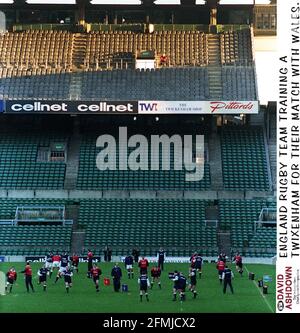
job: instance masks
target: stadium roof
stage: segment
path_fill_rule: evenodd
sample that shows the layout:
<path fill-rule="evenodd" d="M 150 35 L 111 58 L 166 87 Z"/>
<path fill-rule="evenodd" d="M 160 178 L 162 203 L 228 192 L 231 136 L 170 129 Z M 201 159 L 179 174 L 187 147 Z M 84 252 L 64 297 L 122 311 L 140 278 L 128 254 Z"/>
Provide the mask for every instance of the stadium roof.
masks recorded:
<path fill-rule="evenodd" d="M 195 5 L 203 5 L 208 4 L 211 2 L 219 1 L 219 5 L 251 5 L 266 4 L 270 4 L 272 0 L 195 0 Z M 141 5 L 143 2 L 143 0 L 90 0 L 90 4 L 101 5 L 107 5 L 105 4 L 114 5 Z M 24 0 L 29 4 L 72 4 L 76 4 L 77 0 Z M 185 1 L 180 0 L 154 0 L 156 5 L 179 5 Z M 0 0 L 0 4 L 13 4 L 17 1 L 13 0 Z"/>

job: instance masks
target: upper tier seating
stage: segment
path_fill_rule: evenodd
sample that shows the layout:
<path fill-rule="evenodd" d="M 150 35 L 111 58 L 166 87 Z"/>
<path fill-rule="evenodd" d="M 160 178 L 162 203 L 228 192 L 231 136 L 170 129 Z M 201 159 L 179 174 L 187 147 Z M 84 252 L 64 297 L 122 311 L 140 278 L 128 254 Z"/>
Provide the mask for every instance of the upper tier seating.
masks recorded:
<path fill-rule="evenodd" d="M 67 68 L 72 66 L 72 42 L 73 34 L 65 31 L 37 30 L 32 31 L 28 30 L 23 32 L 13 33 L 7 33 L 0 36 L 0 67 L 9 67 L 11 66 L 19 68 L 33 68 L 50 67 L 58 69 L 61 68 Z"/>
<path fill-rule="evenodd" d="M 222 64 L 227 65 L 253 65 L 253 56 L 251 40 L 251 33 L 250 29 L 245 29 L 238 31 L 227 31 L 220 34 L 221 61 Z"/>
<path fill-rule="evenodd" d="M 121 65 L 121 59 L 123 59 L 122 64 L 123 68 L 129 67 L 133 67 L 133 60 L 136 55 L 137 51 L 150 50 L 155 50 L 158 55 L 166 54 L 168 57 L 168 65 L 175 66 L 193 65 L 194 66 L 206 66 L 208 62 L 207 36 L 204 32 L 194 31 L 156 31 L 150 34 L 146 33 L 136 33 L 129 31 L 99 31 L 88 34 L 87 47 L 85 62 L 86 66 L 90 68 L 108 68 L 106 67 L 117 63 Z"/>

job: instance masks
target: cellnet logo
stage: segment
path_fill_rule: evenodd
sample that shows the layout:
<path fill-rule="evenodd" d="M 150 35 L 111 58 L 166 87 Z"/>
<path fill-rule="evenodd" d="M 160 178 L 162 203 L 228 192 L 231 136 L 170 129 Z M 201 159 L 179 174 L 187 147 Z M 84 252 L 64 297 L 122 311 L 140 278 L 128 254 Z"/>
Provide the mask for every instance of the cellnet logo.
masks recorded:
<path fill-rule="evenodd" d="M 166 134 L 160 135 L 151 135 L 149 139 L 143 135 L 134 135 L 129 138 L 127 136 L 127 127 L 119 127 L 119 135 L 118 139 L 108 134 L 101 135 L 97 138 L 96 145 L 100 150 L 96 158 L 96 165 L 99 171 L 112 170 L 130 170 L 134 171 L 145 170 L 157 171 L 162 170 L 166 171 L 177 170 L 186 170 L 185 181 L 200 181 L 204 175 L 204 135 L 196 135 L 194 139 L 192 135 L 183 135 L 183 141 L 181 135 L 175 134 L 170 137 Z M 173 146 L 173 153 L 170 147 Z"/>
<path fill-rule="evenodd" d="M 101 102 L 98 104 L 89 104 L 91 105 L 85 104 L 81 104 L 77 106 L 78 111 L 80 112 L 84 112 L 88 111 L 93 112 L 132 112 L 134 111 L 133 104 L 129 103 L 125 104 L 110 104 L 106 102 Z"/>
<path fill-rule="evenodd" d="M 102 113 L 137 113 L 138 106 L 137 102 L 123 101 L 118 102 L 104 101 L 97 102 L 93 101 L 52 101 L 8 101 L 6 105 L 6 112 L 11 113 L 55 113 L 59 114 L 66 113 L 87 113 L 91 114 Z"/>

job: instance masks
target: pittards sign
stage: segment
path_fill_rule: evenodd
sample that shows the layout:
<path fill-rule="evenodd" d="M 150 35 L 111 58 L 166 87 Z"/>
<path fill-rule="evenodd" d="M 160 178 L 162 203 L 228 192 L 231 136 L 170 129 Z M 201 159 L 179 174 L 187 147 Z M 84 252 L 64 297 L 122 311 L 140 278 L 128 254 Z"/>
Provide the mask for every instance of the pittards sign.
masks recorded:
<path fill-rule="evenodd" d="M 248 101 L 217 101 L 211 101 L 210 104 L 210 113 L 215 114 L 234 114 L 239 113 L 237 114 L 248 113 L 252 114 L 254 113 L 258 113 L 258 102 Z"/>

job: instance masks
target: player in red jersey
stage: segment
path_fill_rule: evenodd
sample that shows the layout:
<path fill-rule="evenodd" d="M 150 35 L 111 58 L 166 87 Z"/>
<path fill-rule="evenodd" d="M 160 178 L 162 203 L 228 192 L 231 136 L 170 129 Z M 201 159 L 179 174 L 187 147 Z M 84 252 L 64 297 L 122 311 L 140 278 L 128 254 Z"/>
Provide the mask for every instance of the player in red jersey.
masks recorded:
<path fill-rule="evenodd" d="M 76 270 L 78 274 L 79 270 L 78 272 L 79 258 L 79 256 L 75 253 L 74 253 L 71 259 L 72 263 L 72 266 L 73 270 Z"/>
<path fill-rule="evenodd" d="M 138 265 L 140 268 L 140 273 L 141 275 L 146 274 L 147 274 L 147 269 L 149 265 L 149 263 L 147 259 L 143 256 L 139 262 Z"/>
<path fill-rule="evenodd" d="M 151 284 L 151 290 L 153 287 L 153 285 L 156 280 L 158 283 L 159 288 L 161 289 L 161 280 L 160 282 L 161 271 L 160 267 L 156 266 L 151 269 L 151 275 L 152 279 Z"/>
<path fill-rule="evenodd" d="M 237 252 L 233 259 L 233 261 L 234 261 L 236 265 L 236 270 L 240 273 L 241 277 L 243 273 L 243 267 L 242 258 L 240 254 L 238 253 L 240 252 Z"/>
<path fill-rule="evenodd" d="M 217 263 L 216 267 L 218 271 L 219 279 L 221 285 L 222 283 L 222 276 L 225 269 L 225 265 L 224 261 L 220 260 Z"/>
<path fill-rule="evenodd" d="M 92 267 L 90 272 L 94 282 L 96 288 L 96 292 L 99 292 L 99 282 L 100 276 L 102 273 L 101 269 L 95 264 L 94 263 L 93 267 Z"/>
<path fill-rule="evenodd" d="M 9 291 L 11 294 L 13 285 L 16 282 L 17 278 L 17 274 L 14 267 L 11 267 L 7 273 L 6 274 L 7 280 L 5 288 L 6 293 L 7 292 L 9 287 Z"/>
<path fill-rule="evenodd" d="M 59 254 L 55 254 L 54 256 L 53 254 L 52 260 L 53 264 L 52 262 L 52 267 L 50 271 L 50 279 L 51 277 L 54 269 L 55 269 L 59 270 L 60 266 L 61 256 Z"/>
<path fill-rule="evenodd" d="M 21 273 L 24 273 L 25 277 L 25 283 L 28 294 L 29 292 L 29 285 L 31 288 L 32 292 L 34 292 L 34 290 L 32 282 L 32 269 L 29 262 L 27 262 L 25 268 Z"/>
<path fill-rule="evenodd" d="M 93 269 L 93 254 L 91 250 L 89 249 L 88 248 L 87 258 L 88 262 L 88 266 L 87 277 L 90 278 L 92 277 L 91 272 L 92 267 Z"/>

